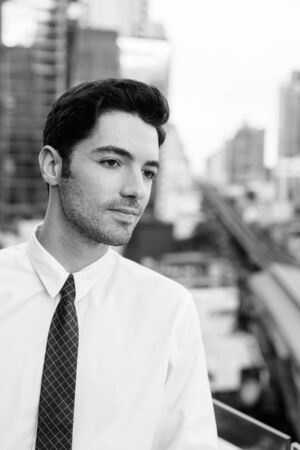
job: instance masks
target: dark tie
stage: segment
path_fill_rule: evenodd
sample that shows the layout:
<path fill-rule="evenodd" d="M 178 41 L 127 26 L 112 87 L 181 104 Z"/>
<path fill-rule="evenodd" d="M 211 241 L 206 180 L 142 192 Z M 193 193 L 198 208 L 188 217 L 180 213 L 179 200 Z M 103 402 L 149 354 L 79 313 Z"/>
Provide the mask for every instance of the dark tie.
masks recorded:
<path fill-rule="evenodd" d="M 72 450 L 72 441 L 74 406 L 76 379 L 76 373 L 78 349 L 78 324 L 75 306 L 74 302 L 75 298 L 75 290 L 74 277 L 70 273 L 61 291 L 61 299 L 53 316 L 49 331 L 42 378 L 38 418 L 36 445 L 37 450 Z"/>

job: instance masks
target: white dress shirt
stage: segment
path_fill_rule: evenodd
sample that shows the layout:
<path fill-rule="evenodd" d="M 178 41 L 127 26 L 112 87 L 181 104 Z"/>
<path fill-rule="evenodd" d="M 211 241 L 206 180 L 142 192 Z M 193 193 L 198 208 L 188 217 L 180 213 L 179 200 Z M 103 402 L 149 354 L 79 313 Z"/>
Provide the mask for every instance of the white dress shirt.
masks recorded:
<path fill-rule="evenodd" d="M 79 347 L 73 433 L 73 450 L 217 450 L 217 437 L 204 353 L 197 314 L 192 297 L 186 289 L 172 280 L 122 257 L 110 248 L 102 258 L 74 274 L 76 291 L 76 307 L 79 325 Z M 60 297 L 59 292 L 69 274 L 40 244 L 33 233 L 28 243 L 0 250 L 0 450 L 32 450 L 35 444 L 40 387 L 49 326 Z"/>

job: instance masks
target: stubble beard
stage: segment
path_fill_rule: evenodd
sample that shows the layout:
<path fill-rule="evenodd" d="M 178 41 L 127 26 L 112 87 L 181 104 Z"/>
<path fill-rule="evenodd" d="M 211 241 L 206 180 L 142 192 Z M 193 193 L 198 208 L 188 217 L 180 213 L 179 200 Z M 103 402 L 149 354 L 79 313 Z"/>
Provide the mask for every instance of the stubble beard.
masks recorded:
<path fill-rule="evenodd" d="M 114 246 L 120 246 L 128 243 L 137 224 L 141 215 L 138 216 L 135 222 L 131 224 L 118 222 L 106 218 L 106 214 L 110 215 L 108 211 L 110 205 L 102 205 L 102 214 L 89 203 L 88 198 L 84 199 L 78 193 L 76 185 L 72 181 L 72 174 L 70 177 L 62 178 L 62 182 L 60 188 L 60 194 L 63 213 L 66 221 L 71 231 L 74 235 L 74 239 L 81 237 L 83 240 L 92 245 L 99 244 L 104 244 Z"/>
<path fill-rule="evenodd" d="M 70 209 L 67 213 L 68 221 L 74 231 L 82 237 L 88 242 L 92 244 L 104 244 L 112 246 L 121 246 L 127 244 L 131 238 L 133 232 L 137 222 L 133 225 L 115 225 L 113 226 L 105 223 L 105 221 L 101 221 L 100 217 L 98 221 L 87 221 L 87 218 L 77 214 L 73 214 Z"/>

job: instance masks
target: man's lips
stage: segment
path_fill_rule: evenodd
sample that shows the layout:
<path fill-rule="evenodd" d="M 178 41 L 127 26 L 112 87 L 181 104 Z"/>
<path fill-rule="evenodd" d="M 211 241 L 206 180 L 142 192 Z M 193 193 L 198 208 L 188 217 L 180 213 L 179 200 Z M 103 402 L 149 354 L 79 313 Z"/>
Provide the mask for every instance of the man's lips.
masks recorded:
<path fill-rule="evenodd" d="M 129 208 L 112 208 L 111 211 L 113 211 L 121 213 L 128 215 L 135 215 L 137 216 L 141 214 L 140 210 Z"/>

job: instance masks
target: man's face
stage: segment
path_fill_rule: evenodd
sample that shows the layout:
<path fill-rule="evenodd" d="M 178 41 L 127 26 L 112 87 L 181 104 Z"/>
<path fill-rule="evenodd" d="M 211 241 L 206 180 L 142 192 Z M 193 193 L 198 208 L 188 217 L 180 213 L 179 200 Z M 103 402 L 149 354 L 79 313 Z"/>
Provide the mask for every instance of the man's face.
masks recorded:
<path fill-rule="evenodd" d="M 64 218 L 73 230 L 90 241 L 112 245 L 122 245 L 128 242 L 135 227 L 149 200 L 153 179 L 158 171 L 158 161 L 159 149 L 157 132 L 154 127 L 144 122 L 138 116 L 123 112 L 115 111 L 101 116 L 93 133 L 75 147 L 71 157 L 70 168 L 70 176 L 66 178 L 62 177 L 58 186 Z"/>

